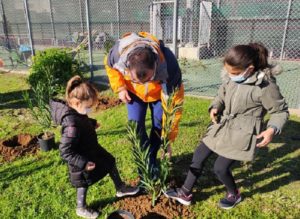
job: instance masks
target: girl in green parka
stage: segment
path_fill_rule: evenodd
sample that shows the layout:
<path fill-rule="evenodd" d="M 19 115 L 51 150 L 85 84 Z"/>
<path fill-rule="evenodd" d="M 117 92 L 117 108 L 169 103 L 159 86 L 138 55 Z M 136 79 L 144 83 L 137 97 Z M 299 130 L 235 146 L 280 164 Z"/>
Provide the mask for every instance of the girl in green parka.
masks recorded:
<path fill-rule="evenodd" d="M 176 200 L 185 205 L 190 205 L 192 198 L 191 191 L 197 179 L 200 175 L 204 164 L 209 156 L 214 153 L 219 155 L 214 164 L 214 171 L 218 178 L 225 186 L 227 190 L 226 196 L 219 201 L 219 206 L 224 209 L 229 209 L 233 207 L 242 200 L 240 192 L 237 187 L 231 172 L 231 166 L 236 161 L 249 161 L 253 160 L 256 148 L 268 146 L 274 136 L 280 133 L 289 116 L 287 105 L 276 84 L 276 80 L 274 76 L 280 72 L 278 66 L 272 66 L 268 64 L 268 51 L 263 45 L 256 43 L 251 43 L 247 45 L 239 45 L 235 46 L 228 51 L 224 59 L 224 68 L 222 72 L 222 84 L 219 89 L 218 94 L 210 106 L 209 111 L 212 122 L 208 129 L 199 146 L 195 150 L 188 174 L 182 187 L 167 191 L 166 196 Z M 262 123 L 266 112 L 271 115 L 265 130 L 263 130 Z"/>

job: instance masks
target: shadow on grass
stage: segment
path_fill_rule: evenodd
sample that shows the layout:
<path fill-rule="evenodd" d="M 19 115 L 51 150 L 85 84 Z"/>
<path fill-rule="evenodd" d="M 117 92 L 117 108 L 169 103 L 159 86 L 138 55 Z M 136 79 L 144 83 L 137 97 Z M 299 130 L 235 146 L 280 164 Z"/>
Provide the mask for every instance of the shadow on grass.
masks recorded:
<path fill-rule="evenodd" d="M 119 125 L 114 127 L 114 129 L 110 130 L 101 130 L 101 126 L 99 131 L 97 131 L 97 136 L 108 135 L 126 135 L 127 133 L 127 128 L 126 124 L 124 125 Z M 180 127 L 192 127 L 199 126 L 204 122 L 200 121 L 192 121 L 194 122 L 182 123 L 181 122 Z M 146 125 L 146 130 L 150 130 L 152 126 L 150 125 Z M 147 117 L 147 121 L 150 121 L 149 117 L 148 119 Z"/>
<path fill-rule="evenodd" d="M 107 198 L 105 199 L 101 198 L 101 197 L 100 195 L 98 200 L 91 203 L 90 204 L 89 206 L 94 209 L 104 209 L 106 206 L 111 205 L 112 205 L 112 203 L 118 200 L 116 197 Z"/>
<path fill-rule="evenodd" d="M 100 195 L 100 199 L 91 203 L 90 205 L 92 208 L 99 209 L 104 209 L 106 206 L 111 205 L 116 202 L 120 200 L 125 199 L 128 197 L 126 196 L 120 198 L 116 197 L 112 197 L 104 199 L 101 199 L 101 193 Z M 140 195 L 139 193 L 133 196 L 130 197 L 136 197 Z"/>
<path fill-rule="evenodd" d="M 125 125 L 118 125 L 116 126 L 112 129 L 105 130 L 101 130 L 101 123 L 100 125 L 100 130 L 97 131 L 97 136 L 101 136 L 105 135 L 105 136 L 109 135 L 113 135 L 114 137 L 114 135 L 127 134 L 127 128 L 126 130 L 127 126 Z"/>
<path fill-rule="evenodd" d="M 292 140 L 292 136 L 300 135 L 300 122 L 291 120 L 287 122 L 286 126 L 281 135 L 274 138 L 272 142 L 275 143 L 282 143 L 283 145 L 274 148 L 270 148 L 266 147 L 258 150 L 255 161 L 253 162 L 245 172 L 242 172 L 235 177 L 238 178 L 247 178 L 239 184 L 243 186 L 252 188 L 250 192 L 246 193 L 245 192 L 245 196 L 252 196 L 257 193 L 264 193 L 273 191 L 294 181 L 300 180 L 299 170 L 300 168 L 300 163 L 299 161 L 300 157 L 299 153 L 294 153 L 300 149 L 300 141 Z M 266 184 L 258 187 L 254 185 L 268 179 L 271 181 Z"/>
<path fill-rule="evenodd" d="M 23 164 L 19 167 L 14 166 L 10 167 L 7 168 L 1 171 L 0 172 L 0 182 L 5 182 L 3 183 L 8 184 L 12 181 L 17 179 L 21 177 L 25 177 L 30 175 L 38 171 L 42 171 L 46 168 L 53 166 L 54 162 L 50 162 L 45 164 L 36 164 L 38 163 L 37 160 L 33 160 Z"/>
<path fill-rule="evenodd" d="M 299 170 L 300 168 L 299 153 L 294 153 L 300 149 L 300 141 L 293 140 L 292 136 L 299 136 L 300 122 L 290 120 L 287 123 L 281 135 L 274 138 L 272 142 L 274 144 L 272 148 L 266 147 L 257 150 L 256 157 L 253 162 L 235 162 L 233 169 L 241 168 L 240 172 L 234 175 L 235 180 L 238 181 L 237 186 L 250 188 L 250 192 L 244 192 L 243 195 L 247 197 L 251 197 L 258 193 L 260 194 L 273 191 L 292 182 L 300 180 Z M 202 175 L 200 177 L 194 187 L 197 190 L 201 190 L 207 188 L 212 188 L 212 189 L 208 192 L 198 191 L 194 194 L 194 200 L 197 201 L 205 200 L 210 196 L 216 193 L 225 192 L 225 188 L 213 188 L 214 187 L 221 184 L 218 180 L 212 169 L 217 156 L 214 153 L 208 160 L 203 169 Z M 171 179 L 176 180 L 176 186 L 181 186 L 184 182 L 187 173 L 192 159 L 193 153 L 188 153 L 178 156 L 172 157 L 172 164 Z M 283 144 L 279 146 L 276 146 L 277 143 Z M 263 185 L 263 181 L 268 181 Z"/>
<path fill-rule="evenodd" d="M 27 105 L 23 98 L 23 93 L 27 91 L 31 92 L 28 88 L 27 90 L 16 91 L 5 93 L 0 93 L 0 110 L 7 109 L 14 109 L 27 108 Z"/>

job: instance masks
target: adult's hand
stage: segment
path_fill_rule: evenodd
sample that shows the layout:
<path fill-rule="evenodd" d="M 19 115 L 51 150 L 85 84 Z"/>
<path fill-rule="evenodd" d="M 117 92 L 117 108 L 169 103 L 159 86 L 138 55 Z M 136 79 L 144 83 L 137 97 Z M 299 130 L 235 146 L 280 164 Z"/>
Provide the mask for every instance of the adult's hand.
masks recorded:
<path fill-rule="evenodd" d="M 118 95 L 120 100 L 125 103 L 127 103 L 131 101 L 131 98 L 127 90 L 126 89 L 122 89 L 124 90 L 119 91 Z"/>
<path fill-rule="evenodd" d="M 262 141 L 255 146 L 259 147 L 263 147 L 268 145 L 272 140 L 275 133 L 275 130 L 272 128 L 268 128 L 268 129 L 262 132 L 255 138 L 260 139 L 262 138 Z"/>

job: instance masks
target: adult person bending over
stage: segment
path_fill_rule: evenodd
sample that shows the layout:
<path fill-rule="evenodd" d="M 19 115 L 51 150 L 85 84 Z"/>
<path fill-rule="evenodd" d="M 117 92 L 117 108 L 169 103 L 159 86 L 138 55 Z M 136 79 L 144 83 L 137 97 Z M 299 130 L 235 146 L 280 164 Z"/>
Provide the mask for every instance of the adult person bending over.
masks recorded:
<path fill-rule="evenodd" d="M 150 146 L 149 152 L 150 154 L 150 167 L 155 169 L 156 165 L 156 158 L 161 142 L 161 137 L 163 118 L 163 110 L 162 106 L 171 93 L 175 92 L 173 99 L 174 103 L 178 103 L 184 99 L 184 91 L 182 81 L 182 75 L 177 60 L 171 51 L 165 47 L 162 41 L 160 41 L 152 35 L 146 32 L 140 32 L 138 33 L 130 33 L 126 34 L 120 39 L 116 43 L 112 48 L 104 61 L 107 74 L 109 78 L 110 84 L 114 92 L 118 93 L 119 98 L 127 105 L 128 115 L 128 120 L 137 122 L 138 131 L 141 137 L 142 145 Z M 169 139 L 172 143 L 175 139 L 178 132 L 178 125 L 181 115 L 181 111 L 177 111 Z M 146 112 L 149 105 L 151 113 L 152 128 L 149 137 L 146 132 L 145 123 Z M 171 150 L 169 147 L 169 156 L 171 156 Z"/>

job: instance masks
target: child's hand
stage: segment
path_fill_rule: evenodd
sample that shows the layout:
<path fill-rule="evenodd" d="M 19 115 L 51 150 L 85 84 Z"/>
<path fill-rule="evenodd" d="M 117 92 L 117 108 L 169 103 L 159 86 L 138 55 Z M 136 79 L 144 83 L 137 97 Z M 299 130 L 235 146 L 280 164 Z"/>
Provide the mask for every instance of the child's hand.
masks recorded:
<path fill-rule="evenodd" d="M 210 117 L 213 123 L 216 124 L 217 124 L 217 122 L 216 117 L 218 113 L 218 109 L 214 108 L 213 107 L 210 111 Z"/>
<path fill-rule="evenodd" d="M 269 144 L 272 140 L 275 133 L 275 130 L 272 128 L 268 128 L 268 129 L 262 132 L 258 135 L 257 136 L 256 138 L 259 139 L 263 138 L 263 140 L 255 146 L 259 147 L 263 147 Z"/>
<path fill-rule="evenodd" d="M 98 129 L 100 127 L 100 123 L 97 122 L 95 128 L 96 129 Z"/>
<path fill-rule="evenodd" d="M 121 90 L 118 94 L 119 98 L 122 102 L 127 103 L 131 101 L 130 95 L 129 94 L 127 90 L 125 89 Z"/>
<path fill-rule="evenodd" d="M 85 170 L 88 171 L 93 171 L 91 170 L 95 169 L 96 165 L 94 162 L 89 162 L 91 161 L 87 162 L 86 167 L 85 165 Z"/>

